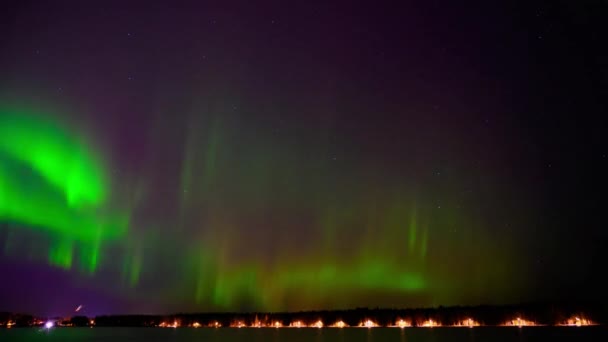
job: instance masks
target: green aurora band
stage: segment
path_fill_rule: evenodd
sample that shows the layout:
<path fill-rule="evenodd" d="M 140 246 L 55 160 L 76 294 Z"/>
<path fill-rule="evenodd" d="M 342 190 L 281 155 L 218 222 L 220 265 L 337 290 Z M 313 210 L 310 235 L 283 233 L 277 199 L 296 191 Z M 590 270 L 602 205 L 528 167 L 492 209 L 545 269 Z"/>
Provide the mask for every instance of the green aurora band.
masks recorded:
<path fill-rule="evenodd" d="M 172 303 L 189 303 L 202 310 L 290 310 L 352 307 L 354 298 L 360 298 L 356 305 L 426 305 L 455 303 L 471 294 L 491 290 L 501 292 L 518 284 L 505 282 L 512 270 L 504 266 L 516 260 L 504 250 L 487 244 L 488 238 L 473 231 L 482 224 L 459 209 L 444 209 L 439 217 L 422 204 L 424 199 L 403 187 L 390 186 L 379 180 L 361 183 L 378 166 L 362 166 L 355 180 L 341 179 L 338 173 L 329 176 L 320 170 L 331 170 L 333 161 L 295 160 L 293 155 L 307 155 L 276 143 L 241 134 L 222 121 L 191 122 L 185 140 L 178 190 L 172 201 L 178 208 L 169 220 L 146 213 L 141 207 L 152 198 L 149 184 L 137 174 L 129 181 L 122 180 L 123 189 L 110 189 L 107 170 L 99 153 L 66 126 L 32 111 L 3 108 L 0 112 L 0 220 L 12 223 L 3 252 L 20 254 L 17 242 L 24 226 L 48 236 L 47 262 L 51 265 L 95 276 L 101 267 L 122 279 L 125 296 L 159 297 Z M 112 214 L 108 203 L 112 193 L 117 197 L 138 197 L 137 203 Z M 440 236 L 457 229 L 461 232 L 448 240 Z M 153 287 L 159 274 L 166 278 L 162 286 Z M 318 191 L 326 184 L 333 184 L 329 191 Z M 163 140 L 161 131 L 155 133 L 161 145 Z M 150 161 L 151 168 L 159 161 Z M 372 189 L 391 189 L 379 192 Z"/>
<path fill-rule="evenodd" d="M 47 231 L 56 241 L 49 250 L 49 263 L 67 269 L 71 268 L 75 241 L 79 241 L 89 247 L 82 248 L 81 254 L 87 269 L 92 273 L 96 268 L 101 240 L 117 240 L 126 234 L 127 219 L 123 217 L 109 217 L 95 212 L 106 201 L 107 190 L 101 163 L 83 143 L 73 136 L 63 127 L 30 110 L 16 110 L 2 107 L 0 111 L 0 218 L 6 221 L 13 222 Z"/>

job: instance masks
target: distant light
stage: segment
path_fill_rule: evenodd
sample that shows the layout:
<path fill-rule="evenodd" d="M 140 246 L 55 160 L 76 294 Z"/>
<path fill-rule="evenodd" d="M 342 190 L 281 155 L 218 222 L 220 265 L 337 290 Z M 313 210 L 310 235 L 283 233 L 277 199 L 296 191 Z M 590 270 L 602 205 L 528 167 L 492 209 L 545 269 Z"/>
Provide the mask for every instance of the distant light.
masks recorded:
<path fill-rule="evenodd" d="M 526 320 L 527 319 L 523 319 L 520 317 L 518 317 L 514 319 L 510 321 L 509 321 L 502 325 L 509 326 L 516 326 L 522 328 L 520 327 L 527 326 L 535 326 L 536 324 L 535 322 Z"/>
<path fill-rule="evenodd" d="M 421 326 L 424 327 L 436 327 L 442 325 L 437 322 L 432 320 L 433 319 L 428 319 L 428 320 L 423 322 Z"/>
<path fill-rule="evenodd" d="M 359 326 L 362 327 L 372 328 L 373 327 L 378 327 L 379 325 L 375 322 L 370 319 L 368 319 L 365 321 L 360 323 Z"/>
<path fill-rule="evenodd" d="M 304 327 L 304 325 L 302 321 L 297 320 L 297 321 L 292 322 L 290 323 L 290 327 L 295 327 L 299 328 Z"/>
<path fill-rule="evenodd" d="M 401 319 L 396 322 L 396 326 L 401 328 L 410 327 L 411 327 L 411 323 L 402 319 Z"/>
<path fill-rule="evenodd" d="M 46 329 L 49 329 L 53 327 L 54 325 L 55 324 L 51 321 L 47 321 L 44 326 L 45 326 Z"/>
<path fill-rule="evenodd" d="M 577 327 L 584 326 L 595 325 L 595 323 L 587 318 L 576 316 L 570 318 L 564 322 L 557 325 L 575 326 L 579 326 Z"/>
<path fill-rule="evenodd" d="M 343 321 L 339 321 L 330 326 L 332 327 L 343 328 L 347 326 L 345 322 Z"/>

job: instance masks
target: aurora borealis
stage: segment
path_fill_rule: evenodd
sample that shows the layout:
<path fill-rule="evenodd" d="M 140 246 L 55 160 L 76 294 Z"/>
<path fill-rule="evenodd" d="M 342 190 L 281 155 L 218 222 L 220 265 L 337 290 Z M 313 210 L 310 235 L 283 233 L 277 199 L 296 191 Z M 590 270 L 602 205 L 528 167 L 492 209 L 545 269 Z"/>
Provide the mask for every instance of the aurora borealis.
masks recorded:
<path fill-rule="evenodd" d="M 542 2 L 518 6 L 479 5 L 475 10 L 429 3 L 388 9 L 381 6 L 335 4 L 282 6 L 277 4 L 228 6 L 198 4 L 189 6 L 109 4 L 105 7 L 25 2 L 11 6 L 0 26 L 0 202 L 0 308 L 59 314 L 81 304 L 92 313 L 340 309 L 356 307 L 407 307 L 518 302 L 557 297 L 586 285 L 590 295 L 599 296 L 603 284 L 596 273 L 606 235 L 598 195 L 605 190 L 606 152 L 600 118 L 602 93 L 596 85 L 607 76 L 595 58 L 593 34 L 581 41 L 582 32 L 592 32 L 597 19 L 589 8 Z"/>

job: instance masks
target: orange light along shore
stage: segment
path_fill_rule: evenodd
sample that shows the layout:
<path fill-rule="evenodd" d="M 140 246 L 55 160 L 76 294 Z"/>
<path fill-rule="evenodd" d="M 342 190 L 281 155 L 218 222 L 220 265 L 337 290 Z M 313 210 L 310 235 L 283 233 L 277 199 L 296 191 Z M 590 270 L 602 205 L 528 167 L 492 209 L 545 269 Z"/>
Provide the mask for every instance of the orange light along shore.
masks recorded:
<path fill-rule="evenodd" d="M 517 317 L 517 318 L 510 320 L 501 325 L 506 326 L 514 326 L 518 327 L 529 326 L 535 326 L 539 325 L 532 321 L 523 319 L 521 317 Z"/>
<path fill-rule="evenodd" d="M 471 328 L 484 325 L 470 316 L 455 322 L 444 325 L 437 319 L 429 319 L 412 321 L 411 318 L 397 318 L 393 324 L 382 325 L 372 317 L 362 319 L 358 324 L 352 327 L 370 328 L 383 327 L 403 328 L 416 327 L 428 328 L 441 327 L 467 327 Z M 256 317 L 249 325 L 242 320 L 238 320 L 232 321 L 228 326 L 234 328 L 329 328 L 342 328 L 351 327 L 345 321 L 339 320 L 327 325 L 320 318 L 315 321 L 293 320 L 288 326 L 278 319 L 272 320 L 267 319 L 261 320 Z M 598 325 L 598 323 L 593 321 L 582 314 L 578 314 L 567 319 L 550 324 L 540 324 L 532 320 L 518 316 L 498 325 L 505 327 L 526 327 L 546 325 L 559 326 L 577 327 Z M 178 319 L 168 320 L 164 321 L 154 326 L 162 328 L 177 328 L 181 327 L 200 328 L 218 328 L 223 326 L 219 321 L 215 320 L 202 324 L 197 321 L 183 322 Z M 9 328 L 16 324 L 12 321 L 0 323 L 0 327 L 5 327 Z M 91 327 L 96 323 L 93 319 L 89 323 Z"/>
<path fill-rule="evenodd" d="M 315 322 L 310 326 L 312 327 L 319 328 L 323 328 L 324 326 L 323 322 L 321 321 L 323 320 L 319 320 Z"/>
<path fill-rule="evenodd" d="M 158 327 L 165 328 L 176 328 L 180 327 L 180 325 L 178 321 L 174 321 L 172 322 L 161 322 L 158 326 Z"/>
<path fill-rule="evenodd" d="M 564 322 L 557 325 L 564 326 L 575 326 L 579 327 L 581 326 L 585 326 L 598 325 L 592 321 L 581 316 L 575 316 L 568 319 Z"/>
<path fill-rule="evenodd" d="M 292 327 L 299 328 L 306 327 L 306 326 L 302 321 L 299 320 L 291 322 L 289 326 Z"/>
<path fill-rule="evenodd" d="M 480 323 L 476 321 L 471 318 L 469 318 L 459 321 L 452 325 L 454 327 L 471 327 L 469 328 L 480 326 Z"/>
<path fill-rule="evenodd" d="M 336 328 L 342 328 L 349 327 L 345 322 L 340 320 L 329 326 L 329 327 Z"/>
<path fill-rule="evenodd" d="M 427 320 L 423 322 L 418 326 L 425 327 L 429 327 L 431 328 L 436 327 L 440 327 L 441 325 L 440 323 L 434 320 L 430 319 Z"/>
<path fill-rule="evenodd" d="M 242 328 L 246 327 L 246 324 L 242 321 L 235 321 L 230 324 L 230 327 L 235 328 Z"/>
<path fill-rule="evenodd" d="M 412 323 L 409 321 L 401 319 L 398 319 L 393 327 L 404 328 L 408 327 L 412 327 Z"/>
<path fill-rule="evenodd" d="M 379 324 L 375 322 L 370 319 L 366 319 L 366 320 L 360 323 L 359 322 L 359 327 L 364 327 L 368 328 L 379 327 Z"/>

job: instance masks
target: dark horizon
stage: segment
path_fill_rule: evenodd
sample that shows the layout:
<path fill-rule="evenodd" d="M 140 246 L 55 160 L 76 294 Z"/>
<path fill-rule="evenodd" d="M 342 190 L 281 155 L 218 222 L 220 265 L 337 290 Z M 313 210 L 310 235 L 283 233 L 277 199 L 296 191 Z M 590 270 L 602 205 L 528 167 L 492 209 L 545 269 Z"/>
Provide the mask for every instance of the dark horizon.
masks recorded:
<path fill-rule="evenodd" d="M 172 328 L 315 328 L 382 327 L 398 327 L 402 328 L 417 327 L 427 328 L 432 327 L 446 327 L 463 326 L 467 327 L 486 326 L 558 326 L 562 325 L 577 326 L 593 326 L 607 324 L 607 312 L 605 306 L 588 306 L 541 304 L 501 306 L 466 306 L 398 309 L 394 308 L 355 308 L 347 310 L 331 310 L 288 312 L 252 312 L 186 313 L 135 315 L 85 315 L 78 312 L 71 316 L 41 317 L 4 313 L 0 312 L 0 328 L 9 323 L 17 327 L 43 326 L 49 324 L 54 327 L 149 327 Z"/>
<path fill-rule="evenodd" d="M 52 319 L 76 317 L 161 317 L 165 318 L 179 316 L 204 316 L 210 319 L 214 317 L 242 317 L 253 318 L 259 315 L 284 315 L 292 317 L 296 317 L 303 314 L 307 315 L 321 313 L 333 315 L 348 312 L 386 312 L 430 313 L 453 316 L 455 311 L 459 314 L 488 311 L 499 312 L 503 315 L 512 315 L 535 312 L 542 312 L 542 315 L 562 316 L 568 314 L 582 314 L 589 318 L 594 318 L 594 322 L 606 325 L 608 317 L 608 311 L 604 303 L 592 302 L 571 301 L 569 302 L 531 301 L 527 302 L 497 305 L 488 304 L 444 306 L 440 305 L 432 307 L 355 307 L 340 309 L 329 309 L 281 311 L 180 311 L 160 313 L 160 312 L 139 313 L 101 312 L 93 313 L 87 311 L 84 307 L 80 310 L 53 315 L 38 314 L 30 312 L 10 311 L 0 310 L 0 314 L 24 315 L 42 319 Z"/>

